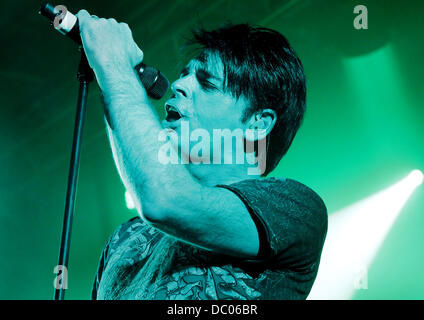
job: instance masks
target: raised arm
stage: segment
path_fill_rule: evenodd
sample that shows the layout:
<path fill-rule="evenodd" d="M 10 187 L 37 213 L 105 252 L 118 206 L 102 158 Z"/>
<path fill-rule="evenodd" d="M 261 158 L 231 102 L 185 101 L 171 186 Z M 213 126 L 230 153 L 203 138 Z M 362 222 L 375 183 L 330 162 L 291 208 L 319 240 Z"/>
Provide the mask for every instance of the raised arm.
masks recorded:
<path fill-rule="evenodd" d="M 244 258 L 255 258 L 259 250 L 259 238 L 256 226 L 246 207 L 240 199 L 230 191 L 222 188 L 204 186 L 192 177 L 184 165 L 163 165 L 158 160 L 158 153 L 161 146 L 158 137 L 162 128 L 144 89 L 141 85 L 134 71 L 133 67 L 143 59 L 143 53 L 134 42 L 128 25 L 117 22 L 113 19 L 101 19 L 91 16 L 85 11 L 80 11 L 78 15 L 84 48 L 89 62 L 94 71 L 104 97 L 107 128 L 111 144 L 123 182 L 132 195 L 139 213 L 151 225 L 177 238 L 208 250 Z"/>

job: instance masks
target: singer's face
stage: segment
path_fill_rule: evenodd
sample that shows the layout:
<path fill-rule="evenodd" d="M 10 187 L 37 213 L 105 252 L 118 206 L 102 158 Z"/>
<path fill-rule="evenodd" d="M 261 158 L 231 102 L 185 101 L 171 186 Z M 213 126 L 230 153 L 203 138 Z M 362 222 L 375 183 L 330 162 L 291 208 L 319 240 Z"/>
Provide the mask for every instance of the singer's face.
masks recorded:
<path fill-rule="evenodd" d="M 180 137 L 182 129 L 187 127 L 187 123 L 191 134 L 195 129 L 202 129 L 207 131 L 209 135 L 211 144 L 214 129 L 228 129 L 232 131 L 236 129 L 240 129 L 244 130 L 245 125 L 241 120 L 247 105 L 246 100 L 242 97 L 238 99 L 232 96 L 230 92 L 226 91 L 224 87 L 224 68 L 220 58 L 212 54 L 208 54 L 205 56 L 191 60 L 181 72 L 179 78 L 171 85 L 172 93 L 171 98 L 165 103 L 166 117 L 162 123 L 165 128 L 173 129 Z M 192 146 L 193 141 L 189 142 Z"/>

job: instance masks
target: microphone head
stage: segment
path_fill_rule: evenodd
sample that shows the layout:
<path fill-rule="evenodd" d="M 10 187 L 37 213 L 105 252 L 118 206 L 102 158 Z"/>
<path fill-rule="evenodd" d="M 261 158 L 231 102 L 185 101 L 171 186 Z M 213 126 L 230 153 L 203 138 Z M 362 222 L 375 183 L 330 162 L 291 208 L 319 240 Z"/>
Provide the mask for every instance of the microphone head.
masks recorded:
<path fill-rule="evenodd" d="M 168 90 L 169 86 L 169 82 L 167 78 L 161 73 L 158 70 L 158 76 L 156 81 L 153 85 L 147 92 L 149 96 L 155 99 L 160 99 L 165 95 Z"/>
<path fill-rule="evenodd" d="M 155 68 L 150 66 L 147 66 L 143 63 L 141 63 L 135 67 L 135 68 L 144 87 L 147 93 L 151 98 L 156 99 L 160 99 L 164 96 L 167 91 L 169 87 L 169 81 L 160 71 Z"/>

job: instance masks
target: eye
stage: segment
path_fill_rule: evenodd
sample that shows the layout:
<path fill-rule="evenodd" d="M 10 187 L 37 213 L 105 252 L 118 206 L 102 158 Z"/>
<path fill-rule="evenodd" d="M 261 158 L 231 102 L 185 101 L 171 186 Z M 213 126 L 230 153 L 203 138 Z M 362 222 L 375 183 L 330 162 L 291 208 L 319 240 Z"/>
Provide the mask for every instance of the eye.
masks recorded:
<path fill-rule="evenodd" d="M 214 84 L 209 81 L 205 80 L 200 80 L 199 82 L 202 88 L 206 91 L 211 91 L 219 89 L 214 85 Z"/>

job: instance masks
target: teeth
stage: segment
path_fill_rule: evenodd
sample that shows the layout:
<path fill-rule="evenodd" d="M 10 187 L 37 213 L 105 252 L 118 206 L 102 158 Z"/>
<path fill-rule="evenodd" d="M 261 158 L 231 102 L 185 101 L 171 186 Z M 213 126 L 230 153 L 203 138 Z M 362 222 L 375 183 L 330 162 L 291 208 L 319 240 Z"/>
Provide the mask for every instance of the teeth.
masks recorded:
<path fill-rule="evenodd" d="M 166 107 L 166 111 L 168 112 L 172 111 L 174 112 L 178 112 L 178 110 L 174 107 L 170 105 L 167 104 Z"/>
<path fill-rule="evenodd" d="M 178 120 L 178 119 L 182 117 L 180 113 L 177 108 L 171 105 L 166 104 L 165 108 L 167 113 L 166 119 L 172 121 Z"/>

